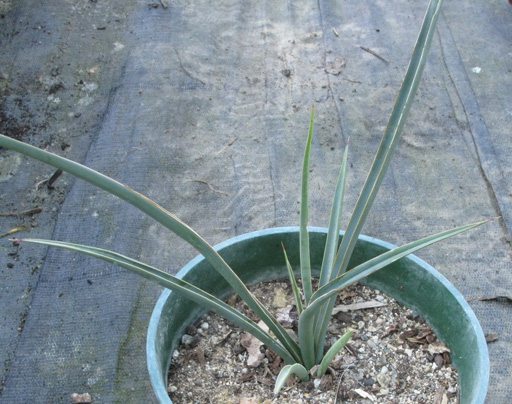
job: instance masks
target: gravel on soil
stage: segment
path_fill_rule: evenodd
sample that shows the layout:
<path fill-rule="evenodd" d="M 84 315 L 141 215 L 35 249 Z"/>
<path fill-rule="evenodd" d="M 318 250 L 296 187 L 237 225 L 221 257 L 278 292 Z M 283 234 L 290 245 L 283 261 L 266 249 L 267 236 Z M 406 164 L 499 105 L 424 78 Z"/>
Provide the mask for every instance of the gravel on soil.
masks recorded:
<path fill-rule="evenodd" d="M 449 349 L 439 341 L 424 320 L 379 291 L 356 284 L 340 294 L 328 332 L 326 348 L 351 328 L 354 332 L 353 337 L 333 362 L 330 369 L 324 377 L 306 382 L 291 379 L 277 396 L 272 393 L 275 379 L 284 364 L 281 359 L 260 343 L 258 355 L 249 354 L 250 336 L 214 313 L 207 314 L 182 337 L 182 343 L 174 353 L 169 376 L 168 392 L 174 404 L 249 404 L 253 403 L 266 404 L 285 403 L 334 404 L 338 403 L 449 404 L 458 403 L 458 373 L 451 363 Z M 293 330 L 297 324 L 297 316 L 288 282 L 280 281 L 260 284 L 250 290 L 273 311 L 284 326 Z M 245 304 L 236 295 L 228 302 L 253 319 Z"/>

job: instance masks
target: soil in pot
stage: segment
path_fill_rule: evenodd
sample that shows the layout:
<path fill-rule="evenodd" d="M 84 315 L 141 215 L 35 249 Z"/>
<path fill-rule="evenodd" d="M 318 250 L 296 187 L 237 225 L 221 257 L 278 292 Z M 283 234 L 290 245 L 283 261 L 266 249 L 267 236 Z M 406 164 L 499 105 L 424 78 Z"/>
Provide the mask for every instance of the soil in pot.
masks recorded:
<path fill-rule="evenodd" d="M 345 348 L 334 360 L 331 370 L 324 377 L 306 382 L 292 381 L 276 396 L 272 394 L 275 378 L 284 364 L 281 359 L 252 337 L 214 313 L 207 314 L 183 336 L 181 345 L 174 353 L 169 375 L 168 392 L 174 404 L 266 404 L 285 403 L 334 404 L 338 403 L 449 404 L 457 403 L 458 375 L 451 362 L 448 348 L 438 340 L 424 320 L 379 291 L 355 284 L 340 295 L 329 330 L 327 346 L 350 329 L 356 331 Z M 279 321 L 287 328 L 293 329 L 298 324 L 289 282 L 279 281 L 265 283 L 252 287 L 251 291 L 269 308 L 274 311 Z M 250 317 L 253 317 L 243 302 L 234 295 L 229 302 Z"/>

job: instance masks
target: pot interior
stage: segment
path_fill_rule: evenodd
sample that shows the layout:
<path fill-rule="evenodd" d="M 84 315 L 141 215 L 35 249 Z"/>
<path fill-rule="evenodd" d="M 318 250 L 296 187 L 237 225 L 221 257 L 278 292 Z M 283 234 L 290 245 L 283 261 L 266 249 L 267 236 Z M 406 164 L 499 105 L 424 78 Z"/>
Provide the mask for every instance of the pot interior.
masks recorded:
<path fill-rule="evenodd" d="M 452 360 L 459 373 L 460 403 L 471 404 L 484 404 L 489 376 L 489 360 L 486 342 L 479 323 L 470 307 L 458 291 L 437 271 L 414 255 L 410 255 L 379 271 L 364 280 L 364 284 L 382 291 L 425 318 L 439 339 L 447 344 L 451 351 Z M 285 245 L 290 262 L 294 268 L 299 268 L 299 238 L 298 227 L 270 229 L 246 234 L 219 244 L 216 248 L 224 259 L 247 285 L 269 280 L 287 278 L 281 243 Z M 147 354 L 148 368 L 155 393 L 161 403 L 171 404 L 167 391 L 167 375 L 172 355 L 188 325 L 194 323 L 205 311 L 202 307 L 165 289 L 156 305 L 149 326 L 147 340 Z M 200 255 L 190 262 L 179 272 L 178 276 L 221 298 L 227 298 L 232 292 L 231 288 Z M 349 268 L 368 260 L 395 247 L 391 244 L 361 235 L 354 251 Z M 318 272 L 322 261 L 327 229 L 310 228 L 311 262 L 313 270 Z"/>

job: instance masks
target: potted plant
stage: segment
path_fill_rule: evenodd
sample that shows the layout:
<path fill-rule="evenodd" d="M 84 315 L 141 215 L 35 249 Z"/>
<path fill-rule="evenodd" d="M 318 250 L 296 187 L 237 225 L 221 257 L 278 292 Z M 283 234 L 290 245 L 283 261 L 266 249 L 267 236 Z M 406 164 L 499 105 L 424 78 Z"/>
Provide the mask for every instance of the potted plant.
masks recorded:
<path fill-rule="evenodd" d="M 320 377 L 351 336 L 350 330 L 325 352 L 324 341 L 336 295 L 347 286 L 363 280 L 416 310 L 429 321 L 441 339 L 447 342 L 454 355 L 454 361 L 461 375 L 461 399 L 463 403 L 484 403 L 488 374 L 488 359 L 483 335 L 474 315 L 458 293 L 444 278 L 426 264 L 410 255 L 417 250 L 485 223 L 481 222 L 453 229 L 398 247 L 361 236 L 361 231 L 391 159 L 419 83 L 440 11 L 442 0 L 431 0 L 401 89 L 373 164 L 345 232 L 340 232 L 340 219 L 344 192 L 348 153 L 346 148 L 336 188 L 328 230 L 308 229 L 308 199 L 309 165 L 313 134 L 314 109 L 312 113 L 303 164 L 300 224 L 299 229 L 274 229 L 238 237 L 214 248 L 183 222 L 153 201 L 108 177 L 82 165 L 1 135 L 0 145 L 44 162 L 89 182 L 130 203 L 184 239 L 202 254 L 175 276 L 128 257 L 104 249 L 58 241 L 32 239 L 18 240 L 65 248 L 93 256 L 118 265 L 157 282 L 174 292 L 165 292 L 155 308 L 148 334 L 148 365 L 156 394 L 162 403 L 171 403 L 165 391 L 165 379 L 170 360 L 170 355 L 183 331 L 201 312 L 190 300 L 206 309 L 215 311 L 260 340 L 286 362 L 276 382 L 276 394 L 292 373 L 304 381 L 313 373 Z M 299 316 L 298 337 L 291 336 L 270 313 L 248 290 L 247 284 L 287 275 L 291 283 Z M 231 291 L 236 292 L 267 326 L 268 332 L 222 300 Z M 300 261 L 301 290 L 296 281 L 293 266 Z M 312 276 L 318 276 L 318 288 L 314 290 Z"/>
<path fill-rule="evenodd" d="M 450 348 L 452 360 L 459 373 L 460 403 L 485 403 L 489 373 L 489 361 L 486 341 L 478 321 L 470 307 L 462 296 L 446 278 L 429 265 L 415 256 L 410 255 L 360 281 L 366 285 L 377 289 L 394 298 L 404 305 L 412 309 L 427 321 L 438 337 Z M 247 284 L 255 284 L 265 280 L 280 279 L 288 276 L 285 266 L 279 263 L 283 261 L 281 243 L 291 247 L 286 249 L 290 260 L 294 265 L 300 261 L 299 242 L 299 227 L 288 227 L 263 230 L 245 234 L 223 242 L 215 247 L 218 252 Z M 165 290 L 155 306 L 148 329 L 147 340 L 147 364 L 154 391 L 161 403 L 170 404 L 167 379 L 172 355 L 188 325 L 192 324 L 207 310 L 196 304 L 192 304 L 169 290 Z M 232 290 L 213 269 L 203 257 L 197 256 L 176 275 L 222 298 L 229 296 Z M 365 236 L 360 236 L 352 256 L 351 267 L 395 248 L 389 243 Z M 309 228 L 312 266 L 317 276 L 321 265 L 327 232 L 325 228 Z"/>

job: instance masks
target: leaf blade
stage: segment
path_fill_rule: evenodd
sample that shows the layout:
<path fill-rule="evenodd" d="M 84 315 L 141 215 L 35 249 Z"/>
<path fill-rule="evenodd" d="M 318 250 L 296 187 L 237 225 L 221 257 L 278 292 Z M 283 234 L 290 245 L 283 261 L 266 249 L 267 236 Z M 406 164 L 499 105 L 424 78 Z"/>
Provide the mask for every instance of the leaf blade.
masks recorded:
<path fill-rule="evenodd" d="M 335 258 L 339 240 L 341 223 L 340 224 L 346 182 L 348 155 L 349 148 L 348 143 L 345 149 L 340 171 L 335 191 L 335 195 L 331 210 L 330 219 L 326 242 L 320 275 L 319 278 L 319 285 L 322 286 L 329 281 L 332 268 Z"/>
<path fill-rule="evenodd" d="M 296 281 L 294 273 L 290 263 L 283 243 L 282 242 L 282 246 L 284 254 L 286 265 L 288 272 L 289 277 L 292 288 L 292 292 L 293 292 L 297 310 L 299 317 L 303 310 L 302 300 L 300 295 L 300 291 Z"/>
<path fill-rule="evenodd" d="M 341 217 L 346 181 L 348 157 L 349 146 L 347 142 L 336 187 L 335 194 L 331 210 L 330 220 L 319 279 L 319 287 L 325 285 L 330 279 L 339 243 L 340 235 Z M 318 353 L 317 347 L 324 345 L 320 340 L 325 337 L 321 333 L 322 329 L 317 325 L 322 317 L 318 313 L 315 317 L 315 338 L 314 343 L 315 349 Z"/>
<path fill-rule="evenodd" d="M 366 277 L 392 263 L 423 248 L 448 238 L 477 227 L 490 221 L 490 219 L 485 221 L 479 222 L 463 226 L 432 235 L 413 242 L 386 252 L 366 262 L 339 276 L 315 292 L 308 307 L 305 308 L 299 320 L 299 343 L 313 336 L 313 331 L 309 326 L 316 312 L 320 310 L 324 304 L 336 295 L 346 287 Z"/>
<path fill-rule="evenodd" d="M 129 203 L 151 217 L 195 248 L 231 286 L 234 290 L 263 321 L 296 359 L 299 363 L 301 361 L 300 350 L 297 344 L 277 321 L 249 291 L 242 281 L 217 252 L 214 248 L 207 243 L 200 235 L 174 215 L 150 199 L 113 179 L 81 164 L 8 137 L 0 134 L 0 146 L 10 149 L 58 168 L 92 184 Z"/>
<path fill-rule="evenodd" d="M 309 235 L 307 227 L 309 216 L 308 198 L 309 194 L 309 171 L 314 125 L 314 106 L 311 113 L 309 132 L 304 156 L 302 174 L 300 213 L 300 231 L 299 235 L 300 251 L 300 260 L 302 284 L 305 302 L 307 304 L 312 294 L 311 264 L 310 261 L 310 250 Z"/>
<path fill-rule="evenodd" d="M 281 390 L 285 383 L 288 379 L 290 377 L 294 374 L 298 376 L 303 382 L 309 380 L 309 376 L 308 372 L 305 367 L 299 364 L 293 364 L 291 365 L 287 365 L 282 368 L 276 380 L 274 390 L 274 394 L 277 394 Z"/>
<path fill-rule="evenodd" d="M 381 184 L 390 162 L 402 131 L 420 81 L 425 65 L 443 0 L 431 0 L 424 18 L 409 65 L 383 137 L 371 168 L 346 229 L 345 235 L 342 240 L 330 279 L 335 278 L 346 271 L 351 255 Z M 330 300 L 318 315 L 319 320 L 317 333 L 320 343 L 317 347 L 317 358 L 321 357 L 323 349 L 323 343 L 334 302 Z"/>
<path fill-rule="evenodd" d="M 317 377 L 322 377 L 326 372 L 328 367 L 332 362 L 335 357 L 344 347 L 353 335 L 353 331 L 350 330 L 337 340 L 330 348 L 324 356 L 319 366 L 317 373 Z"/>
<path fill-rule="evenodd" d="M 293 357 L 275 340 L 255 323 L 238 311 L 216 297 L 189 283 L 184 280 L 167 273 L 144 263 L 109 250 L 78 244 L 51 240 L 37 239 L 24 239 L 19 241 L 21 241 L 63 248 L 91 256 L 112 263 L 128 270 L 140 276 L 155 282 L 209 309 L 214 311 L 256 337 L 272 349 L 277 349 L 276 353 L 280 355 L 285 355 L 287 361 L 294 361 Z"/>

